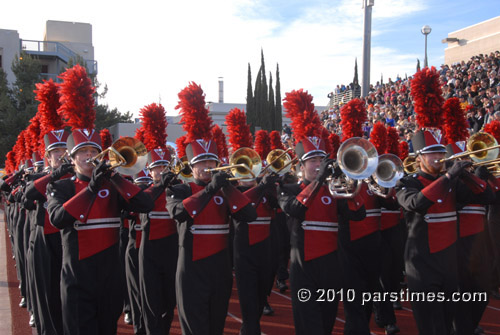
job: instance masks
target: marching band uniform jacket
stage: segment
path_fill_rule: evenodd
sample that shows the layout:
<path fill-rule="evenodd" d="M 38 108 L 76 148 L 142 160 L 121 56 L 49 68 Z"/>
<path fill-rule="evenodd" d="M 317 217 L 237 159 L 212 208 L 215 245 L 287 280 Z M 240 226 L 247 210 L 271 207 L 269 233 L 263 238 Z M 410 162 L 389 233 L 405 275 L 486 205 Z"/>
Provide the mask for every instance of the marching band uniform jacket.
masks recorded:
<path fill-rule="evenodd" d="M 338 228 L 340 224 L 348 224 L 349 220 L 362 220 L 366 215 L 362 201 L 356 198 L 351 200 L 339 199 L 334 199 L 329 192 L 327 186 L 316 181 L 310 182 L 306 181 L 299 184 L 286 184 L 278 188 L 278 198 L 281 209 L 289 216 L 288 225 L 290 229 L 291 239 L 291 251 L 290 276 L 292 303 L 296 334 L 328 334 L 332 331 L 337 313 L 338 299 L 331 302 L 315 302 L 320 297 L 316 290 L 323 288 L 332 288 L 338 291 L 341 287 L 340 269 L 337 251 Z M 297 295 L 298 291 L 303 288 L 309 289 L 312 294 L 311 298 L 306 302 L 299 302 Z"/>
<path fill-rule="evenodd" d="M 143 212 L 152 210 L 152 200 L 141 189 L 116 174 L 108 180 L 104 180 L 97 194 L 93 194 L 88 188 L 89 178 L 77 173 L 74 178 L 56 181 L 47 187 L 49 220 L 62 231 L 63 261 L 61 279 L 61 290 L 64 330 L 65 334 L 81 334 L 116 333 L 117 321 L 122 311 L 124 287 L 125 283 L 121 275 L 118 246 L 121 210 Z"/>
<path fill-rule="evenodd" d="M 448 297 L 458 290 L 456 249 L 457 233 L 457 203 L 490 203 L 494 198 L 494 194 L 484 181 L 468 173 L 459 179 L 450 180 L 444 175 L 437 178 L 422 172 L 401 179 L 396 186 L 398 202 L 403 208 L 408 228 L 408 236 L 405 253 L 405 261 L 409 292 L 443 292 Z M 420 334 L 440 334 L 449 333 L 455 308 L 455 304 L 448 302 L 422 302 L 412 301 L 412 307 Z"/>
<path fill-rule="evenodd" d="M 232 273 L 228 241 L 230 218 L 241 221 L 254 221 L 257 217 L 256 211 L 252 206 L 249 199 L 233 186 L 229 185 L 214 193 L 208 191 L 205 184 L 199 181 L 176 185 L 167 190 L 167 207 L 170 214 L 177 222 L 179 237 L 179 255 L 177 268 L 176 287 L 179 317 L 183 334 L 222 334 L 223 332 L 232 285 Z"/>

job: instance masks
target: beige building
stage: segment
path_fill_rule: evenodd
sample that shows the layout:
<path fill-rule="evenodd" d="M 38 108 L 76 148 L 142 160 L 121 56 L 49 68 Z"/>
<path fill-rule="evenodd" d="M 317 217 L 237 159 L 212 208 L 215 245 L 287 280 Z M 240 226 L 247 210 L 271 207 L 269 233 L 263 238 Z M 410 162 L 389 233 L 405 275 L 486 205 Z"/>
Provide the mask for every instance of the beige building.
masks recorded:
<path fill-rule="evenodd" d="M 12 62 L 24 51 L 36 58 L 40 61 L 42 66 L 41 73 L 42 78 L 57 80 L 57 76 L 64 70 L 70 59 L 82 59 L 85 61 L 87 70 L 89 74 L 97 74 L 97 63 L 94 59 L 94 48 L 92 42 L 92 26 L 87 23 L 56 21 L 50 20 L 46 22 L 43 41 L 31 40 L 21 38 L 16 30 L 12 30 L 0 29 L 0 66 L 7 75 L 7 81 L 11 84 L 15 81 L 15 77 L 11 70 Z"/>
<path fill-rule="evenodd" d="M 493 18 L 448 34 L 448 37 L 442 41 L 448 44 L 448 46 L 445 50 L 445 64 L 450 65 L 464 60 L 465 61 L 469 60 L 472 56 L 480 54 L 488 54 L 495 51 L 500 50 L 500 16 Z"/>

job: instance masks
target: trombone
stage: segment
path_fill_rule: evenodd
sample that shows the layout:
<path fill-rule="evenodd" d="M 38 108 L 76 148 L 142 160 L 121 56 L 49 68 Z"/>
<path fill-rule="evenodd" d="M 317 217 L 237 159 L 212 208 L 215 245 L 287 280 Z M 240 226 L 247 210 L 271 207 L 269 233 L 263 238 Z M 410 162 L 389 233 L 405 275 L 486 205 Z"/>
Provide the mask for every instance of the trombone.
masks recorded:
<path fill-rule="evenodd" d="M 147 150 L 142 142 L 133 137 L 122 137 L 117 140 L 109 147 L 94 157 L 87 160 L 87 163 L 91 163 L 95 165 L 108 154 L 108 159 L 111 165 L 109 168 L 114 169 L 118 173 L 130 176 L 136 174 L 146 166 L 147 160 Z"/>
<path fill-rule="evenodd" d="M 293 150 L 289 147 L 287 150 L 277 149 L 272 150 L 266 157 L 267 166 L 261 171 L 260 176 L 263 176 L 268 170 L 279 175 L 283 175 L 290 171 L 293 163 L 299 161 L 296 158 L 292 159 L 288 153 Z"/>
<path fill-rule="evenodd" d="M 229 178 L 230 181 L 239 180 L 250 180 L 255 178 L 260 173 L 262 166 L 262 162 L 258 153 L 254 150 L 250 148 L 246 147 L 242 147 L 237 150 L 233 153 L 229 159 L 229 165 L 203 170 L 206 172 L 210 172 L 226 170 L 230 170 L 234 177 Z"/>
<path fill-rule="evenodd" d="M 173 173 L 174 171 L 176 178 L 178 178 L 184 181 L 185 182 L 189 182 L 193 181 L 193 177 L 192 170 L 188 163 L 187 157 L 185 156 L 181 157 L 180 159 L 176 156 L 174 155 L 170 163 L 165 169 L 162 173 L 166 172 L 169 168 Z"/>
<path fill-rule="evenodd" d="M 498 157 L 500 150 L 499 151 L 500 146 L 497 142 L 495 138 L 491 135 L 485 132 L 478 132 L 470 137 L 466 145 L 467 150 L 462 153 L 453 155 L 447 158 L 439 160 L 436 160 L 436 163 L 440 163 L 469 156 L 474 162 L 479 163 L 483 163 L 494 160 Z"/>
<path fill-rule="evenodd" d="M 411 174 L 413 174 L 417 172 L 417 166 L 416 155 L 412 154 L 409 154 L 403 161 L 403 167 L 405 172 L 410 175 Z"/>

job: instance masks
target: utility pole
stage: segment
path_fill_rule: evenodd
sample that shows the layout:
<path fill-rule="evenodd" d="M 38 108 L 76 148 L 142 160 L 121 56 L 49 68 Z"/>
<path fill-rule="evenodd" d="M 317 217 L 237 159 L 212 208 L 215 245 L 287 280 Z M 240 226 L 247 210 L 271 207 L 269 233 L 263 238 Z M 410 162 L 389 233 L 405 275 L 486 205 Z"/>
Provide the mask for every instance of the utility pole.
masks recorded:
<path fill-rule="evenodd" d="M 361 92 L 361 97 L 365 97 L 368 95 L 370 84 L 370 71 L 371 49 L 371 30 L 372 12 L 372 8 L 374 5 L 374 0 L 363 0 L 364 17 L 363 26 L 364 26 L 363 43 L 363 64 Z"/>

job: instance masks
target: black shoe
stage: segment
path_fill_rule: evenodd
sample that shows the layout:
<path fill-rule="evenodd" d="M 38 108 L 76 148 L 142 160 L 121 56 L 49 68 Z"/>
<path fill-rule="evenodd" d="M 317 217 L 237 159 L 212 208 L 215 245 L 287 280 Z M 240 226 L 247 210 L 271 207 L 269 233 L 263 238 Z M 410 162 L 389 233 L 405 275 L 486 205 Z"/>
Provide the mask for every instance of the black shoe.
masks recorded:
<path fill-rule="evenodd" d="M 399 333 L 400 331 L 399 327 L 395 324 L 391 324 L 393 325 L 389 325 L 385 326 L 385 334 L 387 335 L 391 335 Z"/>
<path fill-rule="evenodd" d="M 132 321 L 131 314 L 128 312 L 124 314 L 124 322 L 128 325 L 132 325 L 133 322 Z"/>
<path fill-rule="evenodd" d="M 270 316 L 272 316 L 274 313 L 274 311 L 269 304 L 266 304 L 263 309 L 263 315 Z"/>
<path fill-rule="evenodd" d="M 30 317 L 29 323 L 30 327 L 35 328 L 35 319 L 33 314 L 31 314 Z"/>
<path fill-rule="evenodd" d="M 287 287 L 285 280 L 279 280 L 279 278 L 276 282 L 276 287 L 279 289 L 280 293 L 284 293 L 288 289 L 288 285 Z"/>
<path fill-rule="evenodd" d="M 491 290 L 490 292 L 490 296 L 495 299 L 498 300 L 500 300 L 500 294 L 498 290 Z"/>
<path fill-rule="evenodd" d="M 393 309 L 396 310 L 401 310 L 403 309 L 400 301 L 396 301 L 394 302 L 393 303 Z"/>
<path fill-rule="evenodd" d="M 478 326 L 477 327 L 474 332 L 474 335 L 485 335 L 485 333 L 483 329 L 481 328 L 483 327 Z"/>
<path fill-rule="evenodd" d="M 26 308 L 27 305 L 26 300 L 23 296 L 19 304 L 19 307 L 24 308 Z"/>

